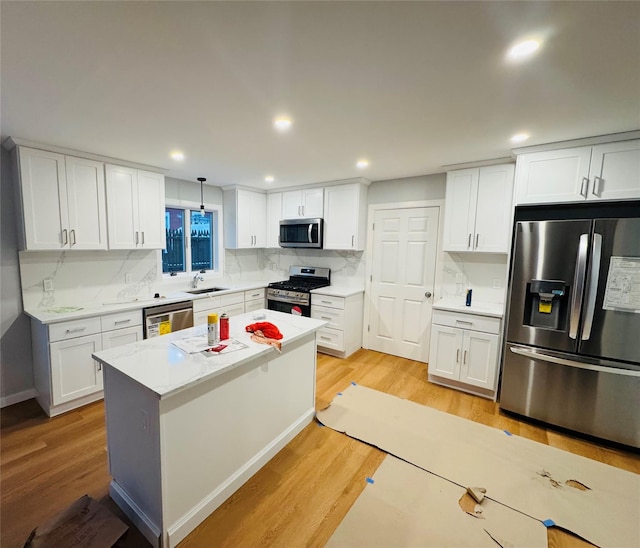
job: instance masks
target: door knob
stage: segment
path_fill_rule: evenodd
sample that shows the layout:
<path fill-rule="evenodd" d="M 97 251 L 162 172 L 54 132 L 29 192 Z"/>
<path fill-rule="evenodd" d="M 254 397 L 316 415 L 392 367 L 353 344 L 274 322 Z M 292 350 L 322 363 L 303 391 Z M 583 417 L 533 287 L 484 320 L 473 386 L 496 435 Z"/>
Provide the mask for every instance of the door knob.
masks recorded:
<path fill-rule="evenodd" d="M 432 293 L 428 291 L 427 292 L 426 291 L 424 295 L 426 298 L 430 298 L 432 295 Z"/>

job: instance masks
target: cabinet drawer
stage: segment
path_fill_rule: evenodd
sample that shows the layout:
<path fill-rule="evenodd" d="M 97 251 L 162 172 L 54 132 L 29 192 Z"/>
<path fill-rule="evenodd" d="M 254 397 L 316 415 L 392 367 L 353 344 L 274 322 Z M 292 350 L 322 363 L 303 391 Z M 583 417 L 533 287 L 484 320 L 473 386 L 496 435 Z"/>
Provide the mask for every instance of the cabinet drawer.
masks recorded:
<path fill-rule="evenodd" d="M 345 308 L 345 298 L 343 297 L 332 296 L 319 294 L 312 294 L 312 298 L 311 301 L 312 305 L 316 305 L 334 308 L 343 309 Z"/>
<path fill-rule="evenodd" d="M 240 303 L 244 304 L 244 292 L 237 292 L 235 293 L 227 294 L 219 296 L 222 307 L 227 307 L 231 305 L 240 304 Z"/>
<path fill-rule="evenodd" d="M 142 325 L 142 315 L 140 310 L 136 310 L 107 315 L 101 317 L 101 329 L 103 332 L 118 329 L 140 325 Z"/>
<path fill-rule="evenodd" d="M 101 332 L 101 318 L 97 316 L 95 317 L 87 318 L 49 325 L 49 341 L 52 342 L 76 338 L 82 336 L 95 334 Z"/>
<path fill-rule="evenodd" d="M 220 308 L 222 304 L 220 296 L 207 296 L 207 298 L 193 299 L 193 310 L 194 314 L 208 311 Z"/>
<path fill-rule="evenodd" d="M 263 309 L 265 308 L 265 304 L 264 299 L 257 299 L 253 300 L 247 301 L 245 303 L 245 312 L 251 312 L 257 310 Z"/>
<path fill-rule="evenodd" d="M 434 310 L 432 323 L 434 324 L 490 333 L 499 334 L 500 332 L 501 319 L 473 314 L 462 313 L 438 310 Z"/>
<path fill-rule="evenodd" d="M 248 301 L 252 301 L 258 299 L 263 299 L 264 301 L 265 295 L 265 288 L 259 288 L 257 289 L 244 291 L 244 298 L 245 302 Z"/>
<path fill-rule="evenodd" d="M 344 310 L 335 308 L 330 308 L 322 306 L 313 305 L 311 311 L 311 318 L 328 321 L 330 322 L 326 327 L 340 330 L 344 330 Z"/>
<path fill-rule="evenodd" d="M 343 331 L 328 328 L 324 328 L 317 331 L 317 346 L 333 349 L 339 351 L 344 351 L 344 335 Z"/>

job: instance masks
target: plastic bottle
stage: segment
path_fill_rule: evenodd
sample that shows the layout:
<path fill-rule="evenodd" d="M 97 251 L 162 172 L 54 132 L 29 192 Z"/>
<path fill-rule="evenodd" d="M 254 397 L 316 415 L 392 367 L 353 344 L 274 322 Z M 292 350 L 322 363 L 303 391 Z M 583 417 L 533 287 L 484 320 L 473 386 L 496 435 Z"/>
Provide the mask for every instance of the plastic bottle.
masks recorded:
<path fill-rule="evenodd" d="M 466 303 L 465 301 L 466 306 L 471 306 L 472 294 L 472 289 L 467 289 L 466 298 Z"/>
<path fill-rule="evenodd" d="M 225 340 L 229 339 L 229 317 L 225 314 L 227 313 L 223 313 L 220 317 L 220 338 L 221 340 Z"/>
<path fill-rule="evenodd" d="M 219 333 L 218 316 L 215 312 L 208 315 L 207 343 L 210 347 L 219 343 Z"/>

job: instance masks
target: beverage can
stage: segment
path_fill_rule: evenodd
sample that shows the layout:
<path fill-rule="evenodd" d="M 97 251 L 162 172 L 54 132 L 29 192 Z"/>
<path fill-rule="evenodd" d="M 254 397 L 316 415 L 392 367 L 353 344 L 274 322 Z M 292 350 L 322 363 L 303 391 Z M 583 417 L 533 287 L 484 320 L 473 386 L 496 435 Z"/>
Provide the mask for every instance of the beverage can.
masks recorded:
<path fill-rule="evenodd" d="M 207 344 L 212 346 L 219 343 L 219 335 L 218 314 L 214 313 L 208 315 L 207 341 Z"/>
<path fill-rule="evenodd" d="M 225 314 L 227 313 L 223 313 L 220 317 L 220 338 L 221 340 L 225 340 L 229 339 L 229 317 Z"/>

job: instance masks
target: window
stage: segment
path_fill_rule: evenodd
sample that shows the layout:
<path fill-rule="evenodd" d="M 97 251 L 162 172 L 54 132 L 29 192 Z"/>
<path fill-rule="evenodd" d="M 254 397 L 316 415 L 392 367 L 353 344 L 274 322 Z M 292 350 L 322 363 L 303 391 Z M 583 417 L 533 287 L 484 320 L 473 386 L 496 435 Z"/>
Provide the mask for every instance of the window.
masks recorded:
<path fill-rule="evenodd" d="M 221 250 L 220 217 L 219 208 L 206 208 L 203 216 L 199 209 L 167 205 L 165 212 L 166 247 L 162 252 L 162 272 L 173 276 L 182 273 L 198 272 L 202 270 L 217 272 L 221 272 L 220 248 Z"/>

